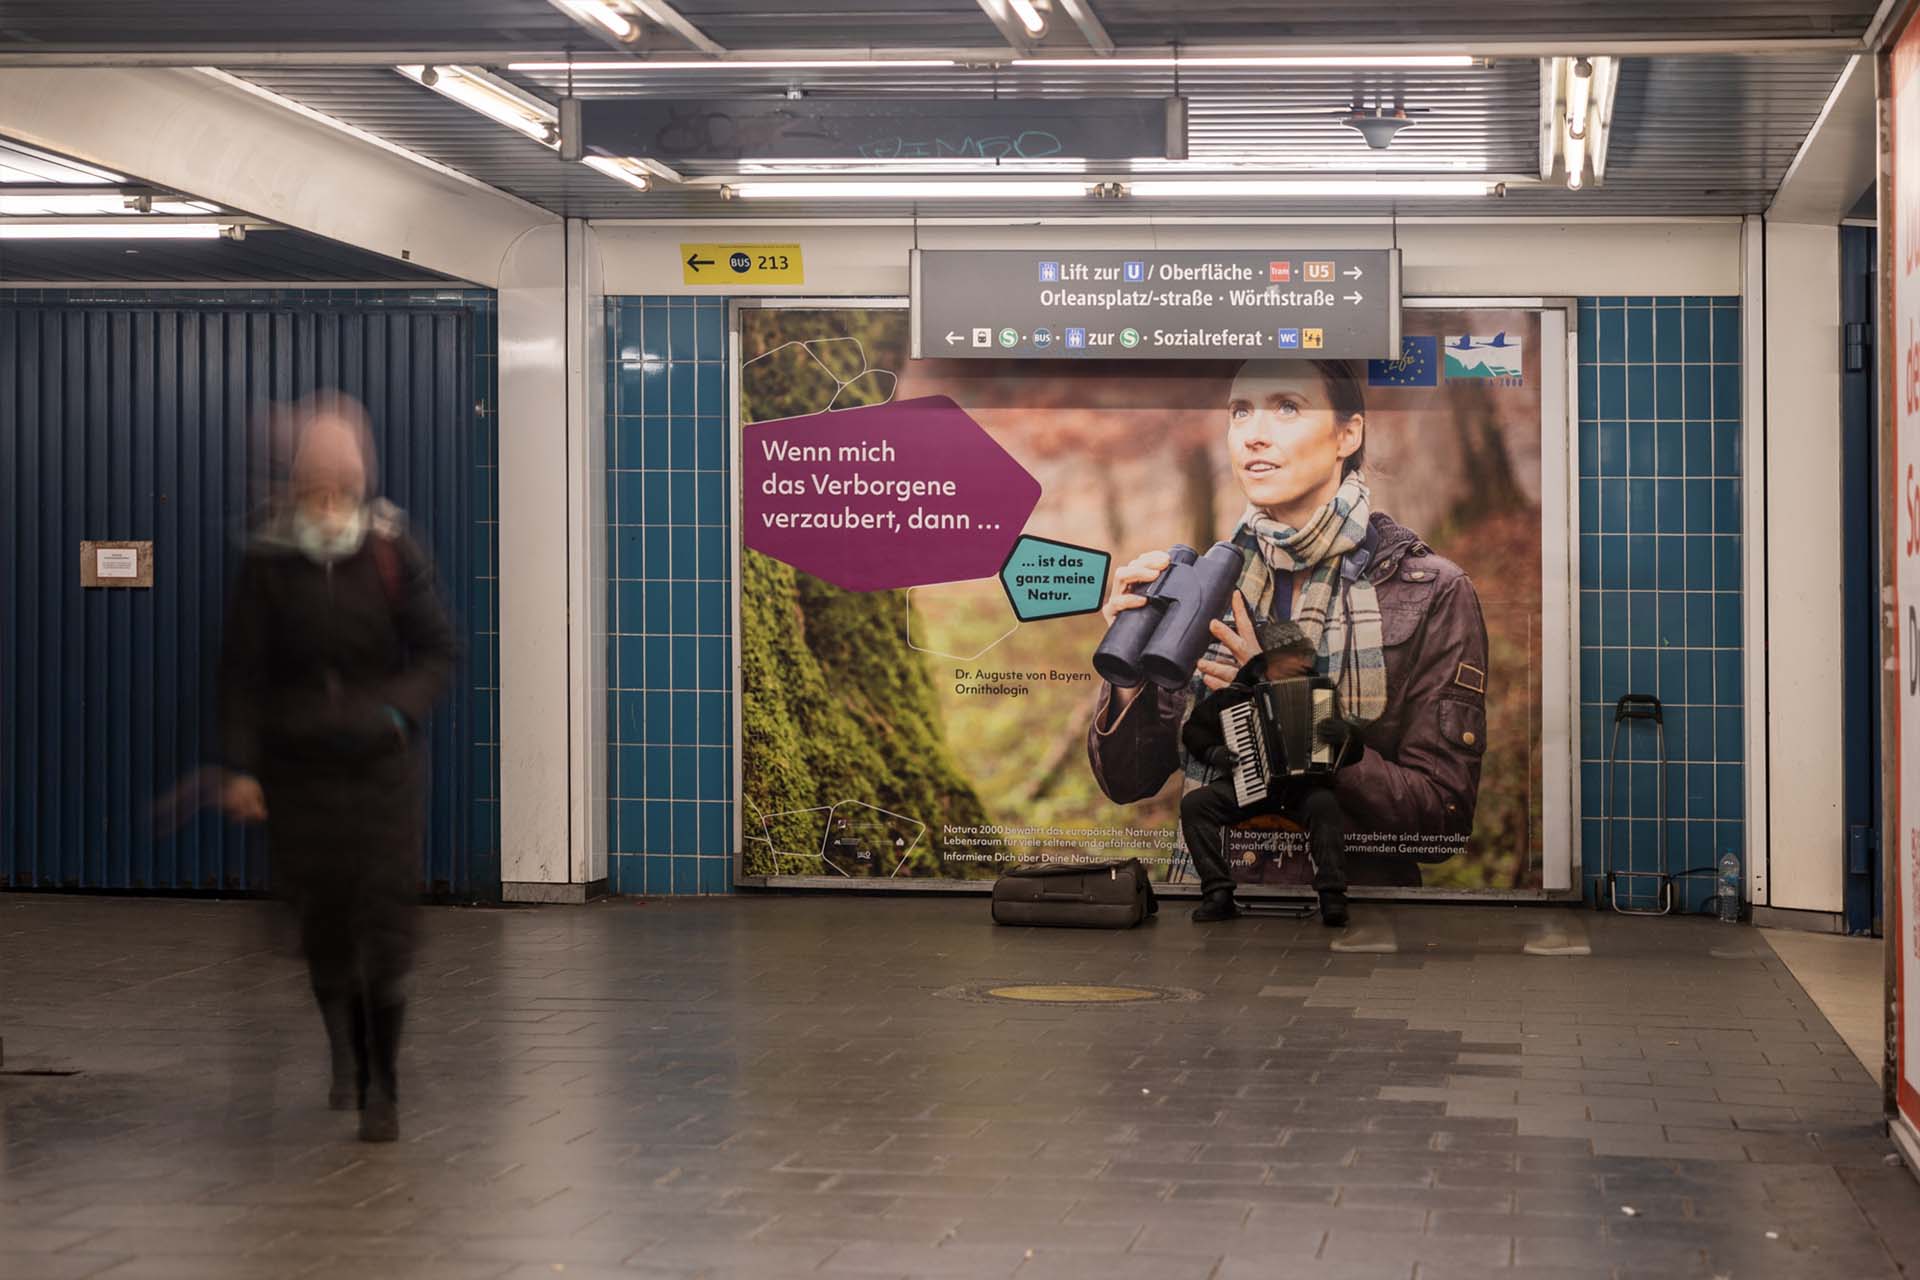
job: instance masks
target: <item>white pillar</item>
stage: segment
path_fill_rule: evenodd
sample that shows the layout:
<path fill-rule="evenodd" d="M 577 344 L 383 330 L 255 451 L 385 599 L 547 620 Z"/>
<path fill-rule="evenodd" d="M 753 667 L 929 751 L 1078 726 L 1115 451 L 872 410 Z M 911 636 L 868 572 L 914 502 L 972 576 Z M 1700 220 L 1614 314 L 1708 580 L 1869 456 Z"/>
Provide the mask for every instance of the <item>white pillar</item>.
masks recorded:
<path fill-rule="evenodd" d="M 499 295 L 499 522 L 502 850 L 502 892 L 507 901 L 578 902 L 603 886 L 606 876 L 605 593 L 603 328 L 597 255 L 591 230 L 578 220 L 530 231 L 516 242 L 502 265 Z"/>
<path fill-rule="evenodd" d="M 1748 653 L 1765 679 L 1765 702 L 1749 706 L 1748 716 L 1764 716 L 1765 754 L 1758 763 L 1764 780 L 1765 878 L 1755 882 L 1754 904 L 1780 910 L 1837 914 L 1843 910 L 1847 838 L 1844 798 L 1843 709 L 1839 695 L 1843 649 L 1843 567 L 1839 560 L 1842 521 L 1839 227 L 1768 221 L 1764 225 L 1764 470 L 1748 469 L 1750 490 L 1760 490 L 1765 500 L 1764 633 L 1748 637 Z"/>

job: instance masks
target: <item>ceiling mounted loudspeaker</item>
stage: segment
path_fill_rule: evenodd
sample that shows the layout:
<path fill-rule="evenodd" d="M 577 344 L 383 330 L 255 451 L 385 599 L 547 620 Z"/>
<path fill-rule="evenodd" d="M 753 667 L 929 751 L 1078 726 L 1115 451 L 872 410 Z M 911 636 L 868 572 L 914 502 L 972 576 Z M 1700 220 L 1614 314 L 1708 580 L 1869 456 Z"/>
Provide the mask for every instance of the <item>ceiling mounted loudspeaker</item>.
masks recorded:
<path fill-rule="evenodd" d="M 1386 150 L 1401 130 L 1415 123 L 1404 111 L 1389 113 L 1382 111 L 1356 111 L 1341 118 L 1344 123 L 1359 132 L 1372 150 Z"/>
<path fill-rule="evenodd" d="M 1188 99 L 1178 96 L 1166 99 L 1166 133 L 1164 150 L 1166 160 L 1183 161 L 1189 158 L 1188 138 L 1189 112 Z"/>

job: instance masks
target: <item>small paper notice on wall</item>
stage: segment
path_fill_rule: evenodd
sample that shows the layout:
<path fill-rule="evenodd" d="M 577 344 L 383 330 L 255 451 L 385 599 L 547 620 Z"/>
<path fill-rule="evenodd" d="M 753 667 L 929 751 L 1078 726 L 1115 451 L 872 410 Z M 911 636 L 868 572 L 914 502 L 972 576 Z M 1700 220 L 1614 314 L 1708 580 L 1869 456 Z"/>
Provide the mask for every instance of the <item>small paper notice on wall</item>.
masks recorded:
<path fill-rule="evenodd" d="M 152 588 L 154 579 L 153 544 L 149 541 L 82 541 L 80 558 L 81 586 L 88 588 Z"/>
<path fill-rule="evenodd" d="M 130 548 L 95 548 L 96 576 L 102 579 L 130 579 L 139 577 L 139 555 L 137 550 Z"/>

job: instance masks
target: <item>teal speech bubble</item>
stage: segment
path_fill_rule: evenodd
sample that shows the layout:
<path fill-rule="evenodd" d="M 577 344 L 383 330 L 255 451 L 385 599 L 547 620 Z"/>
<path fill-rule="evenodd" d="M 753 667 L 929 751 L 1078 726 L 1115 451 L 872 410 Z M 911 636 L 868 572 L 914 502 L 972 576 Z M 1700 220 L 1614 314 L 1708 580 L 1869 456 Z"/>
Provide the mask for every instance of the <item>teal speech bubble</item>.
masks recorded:
<path fill-rule="evenodd" d="M 1084 614 L 1100 610 L 1111 557 L 1104 551 L 1032 536 L 1019 537 L 998 576 L 1018 618 L 1023 622 Z"/>

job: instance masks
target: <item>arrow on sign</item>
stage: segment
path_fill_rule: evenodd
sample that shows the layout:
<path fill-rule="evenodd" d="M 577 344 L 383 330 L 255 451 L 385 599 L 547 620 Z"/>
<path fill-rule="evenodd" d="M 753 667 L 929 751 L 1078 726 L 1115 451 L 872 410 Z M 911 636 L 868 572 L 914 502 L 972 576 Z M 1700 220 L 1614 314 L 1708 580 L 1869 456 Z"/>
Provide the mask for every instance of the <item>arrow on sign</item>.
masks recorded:
<path fill-rule="evenodd" d="M 1355 304 L 1358 304 L 1363 301 L 1363 296 L 1357 291 L 1346 296 L 1345 300 Z"/>
<path fill-rule="evenodd" d="M 1356 266 L 1342 273 L 1345 275 L 1357 279 L 1363 275 L 1363 271 L 1360 267 Z"/>
<path fill-rule="evenodd" d="M 954 332 L 950 332 L 946 336 L 946 342 L 950 345 L 956 344 L 964 340 L 963 335 Z"/>
<path fill-rule="evenodd" d="M 686 262 L 691 269 L 698 271 L 703 267 L 715 265 L 715 260 L 699 258 L 696 252 L 690 255 Z"/>

